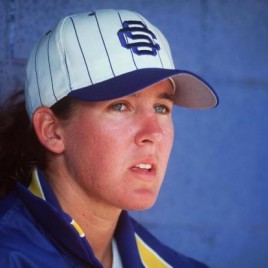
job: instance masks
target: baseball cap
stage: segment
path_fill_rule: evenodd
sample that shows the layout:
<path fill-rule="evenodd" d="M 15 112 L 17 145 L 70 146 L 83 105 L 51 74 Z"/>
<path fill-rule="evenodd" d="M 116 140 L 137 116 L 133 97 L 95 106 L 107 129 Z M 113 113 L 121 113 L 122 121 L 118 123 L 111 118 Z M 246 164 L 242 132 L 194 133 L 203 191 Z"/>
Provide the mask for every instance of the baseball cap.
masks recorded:
<path fill-rule="evenodd" d="M 29 57 L 26 70 L 26 81 L 25 92 L 26 108 L 30 118 L 38 107 L 43 106 L 50 107 L 65 96 L 69 96 L 84 101 L 100 101 L 109 100 L 129 95 L 170 77 L 175 84 L 175 104 L 185 107 L 197 109 L 208 109 L 217 106 L 217 97 L 209 84 L 194 73 L 185 70 L 175 69 L 169 45 L 162 32 L 141 15 L 135 12 L 124 10 L 104 9 L 92 12 L 82 13 L 69 16 L 62 19 L 54 29 L 48 32 L 40 39 L 32 50 Z"/>

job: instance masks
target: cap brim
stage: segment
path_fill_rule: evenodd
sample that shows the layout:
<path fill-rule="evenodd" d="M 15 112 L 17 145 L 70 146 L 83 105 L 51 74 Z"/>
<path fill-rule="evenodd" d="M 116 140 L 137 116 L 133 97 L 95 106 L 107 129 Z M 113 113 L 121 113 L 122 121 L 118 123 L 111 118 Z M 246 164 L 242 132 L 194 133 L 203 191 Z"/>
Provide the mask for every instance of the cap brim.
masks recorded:
<path fill-rule="evenodd" d="M 198 76 L 188 71 L 154 68 L 148 68 L 146 69 L 141 69 L 120 75 L 102 82 L 91 85 L 86 87 L 71 91 L 68 95 L 76 99 L 84 101 L 102 101 L 114 99 L 133 94 L 134 93 L 167 78 L 172 78 L 176 87 L 174 104 L 193 109 L 207 109 L 215 107 L 217 105 L 218 101 L 216 94 L 210 85 Z"/>

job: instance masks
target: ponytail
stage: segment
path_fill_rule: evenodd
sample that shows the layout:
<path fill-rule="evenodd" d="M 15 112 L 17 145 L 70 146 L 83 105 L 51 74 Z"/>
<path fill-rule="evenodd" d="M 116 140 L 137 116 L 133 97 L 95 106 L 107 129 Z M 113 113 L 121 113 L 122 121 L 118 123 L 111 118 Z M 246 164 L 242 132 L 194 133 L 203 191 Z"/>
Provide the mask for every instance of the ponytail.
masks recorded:
<path fill-rule="evenodd" d="M 25 106 L 23 91 L 19 91 L 10 96 L 0 109 L 0 198 L 5 195 L 13 189 L 17 181 L 19 181 L 26 186 L 29 184 L 33 167 L 36 166 L 43 167 L 45 163 L 45 151 L 39 142 L 32 127 L 26 111 Z"/>

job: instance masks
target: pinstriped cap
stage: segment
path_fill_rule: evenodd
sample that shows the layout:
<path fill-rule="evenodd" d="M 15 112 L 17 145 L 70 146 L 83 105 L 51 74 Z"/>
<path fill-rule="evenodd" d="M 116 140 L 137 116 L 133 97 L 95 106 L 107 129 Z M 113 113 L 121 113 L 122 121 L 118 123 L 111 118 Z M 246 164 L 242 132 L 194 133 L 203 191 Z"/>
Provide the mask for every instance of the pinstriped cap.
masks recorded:
<path fill-rule="evenodd" d="M 30 118 L 39 106 L 51 106 L 67 95 L 85 101 L 97 101 L 108 100 L 128 95 L 162 80 L 171 77 L 176 87 L 175 96 L 175 104 L 190 108 L 203 109 L 211 108 L 217 105 L 217 98 L 209 84 L 196 75 L 188 71 L 175 69 L 168 42 L 159 30 L 138 13 L 125 10 L 115 10 L 109 9 L 69 16 L 61 20 L 57 26 L 42 37 L 33 49 L 28 60 L 25 93 L 27 110 Z"/>

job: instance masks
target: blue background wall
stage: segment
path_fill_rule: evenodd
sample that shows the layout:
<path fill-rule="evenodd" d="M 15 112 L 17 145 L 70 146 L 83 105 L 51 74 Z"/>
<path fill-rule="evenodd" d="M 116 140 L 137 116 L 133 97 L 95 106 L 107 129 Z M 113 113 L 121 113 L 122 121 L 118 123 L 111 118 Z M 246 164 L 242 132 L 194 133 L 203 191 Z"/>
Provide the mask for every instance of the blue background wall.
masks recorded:
<path fill-rule="evenodd" d="M 166 35 L 170 42 L 176 67 L 193 71 L 207 79 L 215 87 L 220 99 L 220 104 L 217 109 L 199 112 L 176 107 L 174 114 L 176 138 L 169 166 L 161 193 L 155 206 L 149 211 L 132 213 L 135 217 L 146 225 L 157 237 L 177 250 L 205 262 L 214 268 L 245 268 L 268 267 L 268 137 L 268 1 L 264 0 L 202 0 L 116 0 L 112 1 L 104 0 L 66 0 L 62 1 L 44 0 L 1 0 L 0 5 L 0 94 L 1 101 L 13 89 L 22 86 L 25 62 L 33 43 L 62 17 L 68 14 L 99 8 L 124 8 L 138 11 L 157 25 Z"/>

